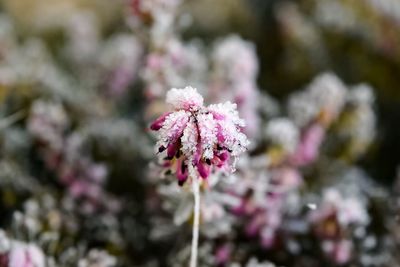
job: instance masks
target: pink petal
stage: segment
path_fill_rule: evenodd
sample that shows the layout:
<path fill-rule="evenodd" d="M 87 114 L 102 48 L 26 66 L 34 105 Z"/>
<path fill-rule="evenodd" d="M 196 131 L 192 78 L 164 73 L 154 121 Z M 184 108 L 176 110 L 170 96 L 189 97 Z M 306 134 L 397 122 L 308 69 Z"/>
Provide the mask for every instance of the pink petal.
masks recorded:
<path fill-rule="evenodd" d="M 177 153 L 177 152 L 179 148 L 180 144 L 177 140 L 176 142 L 169 144 L 167 148 L 167 157 L 172 159 Z"/>
<path fill-rule="evenodd" d="M 205 179 L 209 176 L 211 171 L 211 167 L 207 164 L 201 161 L 197 164 L 197 169 L 200 175 L 203 179 Z"/>
<path fill-rule="evenodd" d="M 230 156 L 228 152 L 226 151 L 223 152 L 216 156 L 222 161 L 223 162 L 224 162 L 229 159 Z"/>
<path fill-rule="evenodd" d="M 158 118 L 151 124 L 150 129 L 154 131 L 157 131 L 162 128 L 163 125 L 168 115 L 172 113 L 170 112 L 166 112 L 168 113 L 165 113 Z"/>
<path fill-rule="evenodd" d="M 185 161 L 181 160 L 177 162 L 177 167 L 176 174 L 178 181 L 179 185 L 183 185 L 186 180 L 187 180 L 188 176 L 188 168 L 184 162 Z"/>
<path fill-rule="evenodd" d="M 318 157 L 319 149 L 325 135 L 325 131 L 322 126 L 316 124 L 309 127 L 304 133 L 301 141 L 295 153 L 292 158 L 293 163 L 297 165 L 305 165 L 310 163 L 314 161 Z"/>

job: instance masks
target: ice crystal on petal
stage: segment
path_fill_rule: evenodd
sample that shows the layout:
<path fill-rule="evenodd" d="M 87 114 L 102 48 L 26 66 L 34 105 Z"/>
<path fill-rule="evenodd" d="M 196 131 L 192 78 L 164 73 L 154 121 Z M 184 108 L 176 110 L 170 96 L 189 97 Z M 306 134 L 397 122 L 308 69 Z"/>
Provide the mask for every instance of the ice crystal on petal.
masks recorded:
<path fill-rule="evenodd" d="M 201 146 L 203 150 L 203 157 L 207 159 L 212 159 L 214 155 L 213 151 L 214 145 L 215 145 L 217 141 L 216 128 L 216 123 L 213 118 L 214 117 L 210 114 L 200 114 L 198 117 L 198 122 L 200 134 L 201 142 Z"/>
<path fill-rule="evenodd" d="M 171 142 L 175 142 L 180 136 L 182 134 L 189 119 L 189 115 L 186 111 L 182 110 L 169 114 L 166 118 L 165 121 L 160 131 L 160 136 L 164 137 L 159 141 L 161 141 L 160 145 L 165 145 Z"/>
<path fill-rule="evenodd" d="M 239 127 L 244 127 L 245 125 L 245 121 L 239 118 L 239 114 L 237 110 L 237 105 L 228 101 L 228 102 L 217 104 L 210 105 L 208 109 L 213 113 L 217 120 L 224 120 L 228 121 L 233 124 L 238 126 Z"/>
<path fill-rule="evenodd" d="M 203 106 L 203 97 L 196 91 L 198 90 L 189 86 L 184 89 L 178 89 L 174 88 L 170 90 L 167 94 L 166 98 L 166 102 L 172 105 L 175 109 L 180 110 L 178 109 L 191 110 L 197 110 L 201 107 Z"/>
<path fill-rule="evenodd" d="M 286 151 L 288 152 L 292 152 L 295 150 L 299 140 L 299 131 L 295 125 L 288 119 L 281 118 L 277 119 L 271 121 L 267 126 L 266 131 L 266 135 L 274 145 L 278 145 Z"/>
<path fill-rule="evenodd" d="M 187 125 L 183 133 L 181 140 L 182 146 L 181 150 L 184 155 L 189 158 L 192 158 L 194 154 L 196 151 L 197 142 L 198 138 L 198 133 L 196 125 L 193 120 L 190 120 L 187 124 Z"/>

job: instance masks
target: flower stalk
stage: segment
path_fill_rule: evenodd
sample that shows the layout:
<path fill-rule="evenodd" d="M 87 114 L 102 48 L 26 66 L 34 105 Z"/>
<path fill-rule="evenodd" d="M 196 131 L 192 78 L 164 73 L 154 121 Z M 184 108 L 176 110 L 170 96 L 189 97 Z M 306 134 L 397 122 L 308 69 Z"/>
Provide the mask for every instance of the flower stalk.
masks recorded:
<path fill-rule="evenodd" d="M 200 209 L 200 194 L 199 189 L 200 185 L 199 178 L 195 177 L 192 182 L 192 187 L 194 198 L 194 215 L 193 228 L 192 237 L 191 252 L 190 263 L 190 267 L 196 267 L 197 265 L 198 243 L 199 235 L 199 231 Z"/>

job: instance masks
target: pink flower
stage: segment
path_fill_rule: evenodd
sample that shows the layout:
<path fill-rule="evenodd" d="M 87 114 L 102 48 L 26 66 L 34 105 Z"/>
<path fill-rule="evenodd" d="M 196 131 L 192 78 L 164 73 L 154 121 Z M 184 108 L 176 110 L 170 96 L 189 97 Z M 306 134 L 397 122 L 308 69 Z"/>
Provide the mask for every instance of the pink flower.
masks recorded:
<path fill-rule="evenodd" d="M 307 128 L 302 135 L 300 142 L 292 158 L 292 162 L 296 165 L 303 166 L 312 163 L 318 157 L 319 153 L 319 149 L 322 142 L 325 136 L 325 131 L 323 127 L 318 124 L 314 124 Z"/>
<path fill-rule="evenodd" d="M 232 247 L 227 244 L 225 244 L 223 245 L 218 247 L 215 253 L 215 257 L 216 263 L 218 266 L 223 265 L 229 262 L 231 255 L 232 251 Z"/>
<path fill-rule="evenodd" d="M 183 185 L 188 178 L 201 177 L 205 180 L 216 167 L 230 171 L 234 170 L 235 158 L 244 151 L 249 143 L 246 136 L 241 132 L 245 122 L 239 118 L 236 105 L 229 102 L 222 104 L 211 105 L 206 108 L 203 104 L 203 98 L 193 87 L 187 87 L 183 89 L 171 89 L 167 94 L 166 101 L 174 107 L 174 111 L 165 114 L 153 122 L 150 128 L 158 133 L 157 152 L 163 156 L 165 161 L 164 166 L 169 168 L 175 173 L 180 185 Z"/>
<path fill-rule="evenodd" d="M 237 105 L 241 115 L 246 121 L 247 125 L 243 131 L 251 138 L 257 137 L 259 133 L 260 120 L 258 112 L 259 104 L 259 91 L 256 84 L 256 78 L 258 70 L 258 64 L 257 55 L 253 44 L 244 40 L 238 36 L 233 35 L 226 38 L 221 41 L 217 42 L 212 53 L 213 77 L 209 89 L 210 96 L 214 101 L 218 101 L 222 99 L 234 101 Z"/>
<path fill-rule="evenodd" d="M 45 267 L 45 257 L 42 251 L 36 246 L 32 244 L 27 245 L 19 242 L 15 242 L 9 254 L 9 267 Z"/>
<path fill-rule="evenodd" d="M 328 241 L 323 242 L 322 247 L 325 253 L 331 258 L 338 264 L 344 264 L 348 262 L 351 258 L 353 246 L 352 248 L 352 242 L 348 240 L 346 240 L 330 241 L 330 240 Z"/>

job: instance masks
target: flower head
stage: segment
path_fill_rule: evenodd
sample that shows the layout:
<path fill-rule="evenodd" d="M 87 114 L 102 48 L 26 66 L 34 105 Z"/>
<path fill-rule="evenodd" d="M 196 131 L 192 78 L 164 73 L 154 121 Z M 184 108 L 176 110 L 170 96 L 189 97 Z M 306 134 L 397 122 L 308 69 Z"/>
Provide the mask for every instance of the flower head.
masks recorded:
<path fill-rule="evenodd" d="M 241 132 L 245 122 L 239 118 L 236 104 L 228 102 L 221 104 L 211 105 L 207 107 L 203 105 L 203 97 L 199 94 L 195 88 L 189 87 L 182 89 L 173 88 L 167 94 L 166 101 L 174 107 L 174 112 L 169 112 L 164 114 L 153 122 L 151 129 L 158 132 L 157 150 L 159 154 L 164 154 L 165 166 L 175 173 L 181 186 L 188 178 L 201 177 L 206 179 L 215 168 L 234 170 L 235 158 L 244 151 L 249 143 L 246 136 Z"/>
<path fill-rule="evenodd" d="M 40 248 L 33 244 L 27 244 L 20 242 L 15 241 L 13 244 L 12 248 L 9 253 L 9 266 L 12 267 L 45 267 L 45 256 Z"/>

